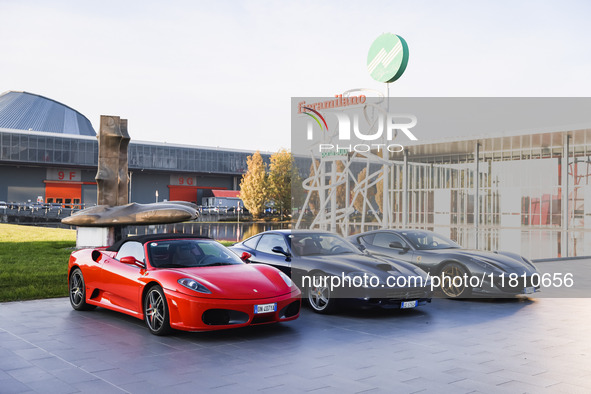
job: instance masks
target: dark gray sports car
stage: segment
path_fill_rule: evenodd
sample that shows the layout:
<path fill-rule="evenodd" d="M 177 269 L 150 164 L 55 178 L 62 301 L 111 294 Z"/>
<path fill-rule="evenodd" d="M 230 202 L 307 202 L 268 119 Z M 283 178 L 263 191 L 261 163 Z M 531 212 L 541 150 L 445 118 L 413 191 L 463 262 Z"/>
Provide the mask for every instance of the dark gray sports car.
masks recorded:
<path fill-rule="evenodd" d="M 432 288 L 426 272 L 412 264 L 390 258 L 381 258 L 364 253 L 342 237 L 328 232 L 277 230 L 260 233 L 229 248 L 246 260 L 255 263 L 269 264 L 288 274 L 306 297 L 314 311 L 321 313 L 332 313 L 340 303 L 358 304 L 388 308 L 412 308 L 431 301 Z"/>
<path fill-rule="evenodd" d="M 439 288 L 444 296 L 451 298 L 467 297 L 471 295 L 478 296 L 501 297 L 529 294 L 539 291 L 539 273 L 531 262 L 518 254 L 507 252 L 490 252 L 463 249 L 460 245 L 431 231 L 419 230 L 389 229 L 365 232 L 348 237 L 351 242 L 377 256 L 386 256 L 412 263 L 429 273 L 435 286 Z"/>

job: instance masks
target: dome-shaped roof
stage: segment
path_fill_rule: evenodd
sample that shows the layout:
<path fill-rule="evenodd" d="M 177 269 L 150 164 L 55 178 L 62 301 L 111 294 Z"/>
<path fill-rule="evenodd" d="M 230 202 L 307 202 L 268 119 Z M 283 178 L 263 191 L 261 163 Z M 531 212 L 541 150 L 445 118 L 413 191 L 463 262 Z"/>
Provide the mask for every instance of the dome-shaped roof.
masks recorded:
<path fill-rule="evenodd" d="M 96 136 L 96 133 L 88 119 L 83 115 L 77 111 L 54 100 L 38 95 L 26 92 L 9 91 L 0 95 L 0 128 L 58 133 L 76 135 Z"/>

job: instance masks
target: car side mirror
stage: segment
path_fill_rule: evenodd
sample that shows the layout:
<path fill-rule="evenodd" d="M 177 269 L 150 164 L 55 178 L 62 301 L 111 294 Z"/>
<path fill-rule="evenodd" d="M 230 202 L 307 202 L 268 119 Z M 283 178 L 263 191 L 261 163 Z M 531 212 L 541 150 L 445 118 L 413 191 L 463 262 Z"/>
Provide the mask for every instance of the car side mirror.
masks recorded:
<path fill-rule="evenodd" d="M 356 245 L 358 249 L 362 252 L 365 252 L 367 249 L 364 245 L 360 244 L 358 244 Z"/>
<path fill-rule="evenodd" d="M 252 255 L 251 254 L 247 252 L 243 252 L 241 256 L 240 257 L 241 260 L 247 263 L 249 262 L 250 257 L 252 257 Z"/>
<path fill-rule="evenodd" d="M 144 263 L 138 260 L 132 256 L 123 256 L 125 257 L 121 257 L 119 261 L 125 264 L 135 265 L 136 266 L 140 268 L 145 268 Z"/>
<path fill-rule="evenodd" d="M 396 249 L 401 249 L 405 252 L 409 250 L 409 247 L 407 246 L 403 246 L 401 242 L 397 241 L 394 241 L 389 244 L 390 249 L 391 248 Z"/>
<path fill-rule="evenodd" d="M 272 248 L 272 252 L 279 254 L 281 254 L 287 257 L 288 257 L 291 255 L 281 247 L 280 246 L 276 246 Z"/>

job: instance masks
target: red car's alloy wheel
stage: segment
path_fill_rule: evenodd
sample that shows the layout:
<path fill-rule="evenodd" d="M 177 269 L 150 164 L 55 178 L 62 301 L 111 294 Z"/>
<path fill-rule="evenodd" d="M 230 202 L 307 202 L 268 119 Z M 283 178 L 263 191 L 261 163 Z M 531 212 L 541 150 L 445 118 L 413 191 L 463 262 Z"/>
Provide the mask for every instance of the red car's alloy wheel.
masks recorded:
<path fill-rule="evenodd" d="M 75 268 L 70 274 L 69 285 L 69 296 L 72 307 L 76 310 L 90 310 L 95 308 L 95 306 L 86 303 L 85 282 L 81 271 L 79 268 Z"/>
<path fill-rule="evenodd" d="M 148 292 L 144 301 L 144 310 L 145 320 L 150 332 L 156 335 L 164 335 L 170 332 L 170 326 L 167 303 L 163 290 L 160 286 L 153 286 Z"/>

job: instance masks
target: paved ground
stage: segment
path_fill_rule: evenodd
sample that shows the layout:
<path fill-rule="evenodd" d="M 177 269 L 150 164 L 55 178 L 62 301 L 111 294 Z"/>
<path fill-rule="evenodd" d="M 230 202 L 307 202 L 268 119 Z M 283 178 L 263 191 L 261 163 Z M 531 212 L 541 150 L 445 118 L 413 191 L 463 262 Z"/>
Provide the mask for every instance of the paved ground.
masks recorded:
<path fill-rule="evenodd" d="M 164 338 L 151 335 L 140 320 L 102 309 L 89 312 L 73 312 L 66 298 L 26 302 L 0 303 L 0 393 L 66 393 L 237 392 L 352 392 L 521 393 L 591 393 L 591 298 L 545 298 L 497 301 L 481 300 L 434 300 L 432 304 L 409 311 L 358 311 L 332 316 L 320 316 L 304 308 L 301 318 L 293 322 L 272 326 L 208 333 L 180 333 Z M 583 267 L 582 263 L 571 262 L 572 267 Z"/>

